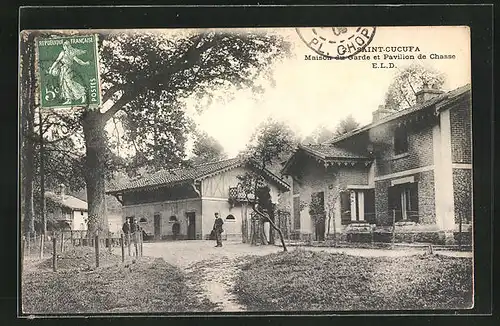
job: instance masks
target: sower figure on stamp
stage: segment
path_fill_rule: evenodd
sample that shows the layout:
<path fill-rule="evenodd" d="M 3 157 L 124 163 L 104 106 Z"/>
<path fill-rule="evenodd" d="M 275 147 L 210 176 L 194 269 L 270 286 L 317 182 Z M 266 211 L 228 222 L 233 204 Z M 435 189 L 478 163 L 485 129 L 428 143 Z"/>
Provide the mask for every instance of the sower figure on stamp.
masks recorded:
<path fill-rule="evenodd" d="M 65 41 L 63 44 L 63 49 L 57 58 L 49 69 L 49 73 L 59 77 L 60 96 L 66 101 L 62 104 L 69 104 L 74 100 L 80 100 L 83 104 L 86 100 L 85 87 L 75 80 L 75 72 L 73 68 L 73 63 L 75 62 L 80 65 L 89 65 L 90 62 L 79 59 L 78 56 L 86 53 L 86 51 L 73 47 L 69 41 Z"/>
<path fill-rule="evenodd" d="M 217 243 L 215 247 L 222 247 L 222 240 L 221 235 L 223 231 L 222 225 L 224 224 L 223 220 L 220 218 L 218 213 L 215 213 L 215 219 L 213 229 L 215 233 L 216 243 Z"/>

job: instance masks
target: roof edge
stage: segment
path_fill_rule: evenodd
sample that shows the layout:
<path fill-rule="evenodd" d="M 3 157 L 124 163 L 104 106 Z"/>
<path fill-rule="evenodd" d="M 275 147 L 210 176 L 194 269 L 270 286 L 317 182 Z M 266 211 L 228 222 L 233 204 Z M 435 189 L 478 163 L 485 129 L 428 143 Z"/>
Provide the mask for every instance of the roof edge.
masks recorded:
<path fill-rule="evenodd" d="M 333 144 L 346 139 L 352 136 L 359 134 L 372 128 L 389 122 L 398 118 L 400 118 L 412 113 L 431 107 L 448 100 L 457 98 L 472 90 L 471 89 L 471 84 L 469 83 L 438 95 L 436 96 L 440 96 L 444 95 L 444 97 L 436 102 L 432 102 L 434 98 L 429 99 L 427 104 L 423 105 L 421 109 L 408 112 L 409 113 L 398 116 L 390 117 L 402 111 L 397 111 L 381 120 L 374 123 L 372 122 L 343 135 L 332 139 L 324 143 Z M 454 94 L 451 98 L 450 96 L 453 92 L 457 91 L 462 88 L 464 89 L 457 94 Z M 415 105 L 409 108 L 417 106 Z"/>

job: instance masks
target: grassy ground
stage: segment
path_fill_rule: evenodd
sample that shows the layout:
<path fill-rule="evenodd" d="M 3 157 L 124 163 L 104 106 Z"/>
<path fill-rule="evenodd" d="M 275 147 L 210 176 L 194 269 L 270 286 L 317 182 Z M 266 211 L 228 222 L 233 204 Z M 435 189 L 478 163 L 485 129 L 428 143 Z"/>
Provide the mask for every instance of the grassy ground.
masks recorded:
<path fill-rule="evenodd" d="M 163 259 L 150 259 L 143 257 L 138 261 L 121 264 L 121 256 L 107 257 L 105 266 L 97 268 L 89 268 L 94 258 L 89 252 L 86 257 L 84 249 L 75 253 L 70 251 L 61 255 L 58 272 L 52 272 L 48 260 L 35 265 L 29 263 L 23 272 L 22 283 L 22 302 L 23 312 L 29 314 L 74 313 L 103 313 L 160 312 L 211 311 L 215 306 L 207 300 L 198 299 L 191 288 L 186 285 L 184 274 L 177 268 L 168 264 Z"/>
<path fill-rule="evenodd" d="M 357 257 L 344 254 L 336 254 L 298 250 L 285 253 L 280 253 L 254 258 L 248 263 L 244 265 L 235 285 L 234 291 L 242 303 L 246 304 L 249 310 L 269 311 L 284 310 L 326 310 L 330 311 L 353 310 L 404 310 L 470 308 L 472 304 L 472 260 L 468 258 L 457 258 L 434 255 L 417 255 L 401 257 Z"/>

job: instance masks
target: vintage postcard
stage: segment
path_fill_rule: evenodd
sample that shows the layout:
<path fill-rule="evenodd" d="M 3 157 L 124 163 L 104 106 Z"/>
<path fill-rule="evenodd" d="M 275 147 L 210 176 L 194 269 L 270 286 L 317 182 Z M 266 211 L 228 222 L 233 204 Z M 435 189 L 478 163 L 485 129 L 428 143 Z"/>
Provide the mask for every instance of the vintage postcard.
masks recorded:
<path fill-rule="evenodd" d="M 291 28 L 60 30 L 25 30 L 20 33 L 21 198 L 21 309 L 23 316 L 52 315 L 125 315 L 131 313 L 166 314 L 252 312 L 285 313 L 322 311 L 326 312 L 463 310 L 474 308 L 472 161 L 472 116 L 470 28 L 466 26 L 332 27 L 303 27 Z"/>

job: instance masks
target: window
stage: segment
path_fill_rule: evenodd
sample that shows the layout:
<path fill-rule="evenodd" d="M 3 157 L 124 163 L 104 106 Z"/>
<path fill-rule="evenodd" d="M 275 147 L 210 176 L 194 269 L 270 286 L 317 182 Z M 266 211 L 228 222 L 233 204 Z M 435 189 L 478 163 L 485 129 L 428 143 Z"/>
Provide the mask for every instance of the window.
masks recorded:
<path fill-rule="evenodd" d="M 373 189 L 366 189 L 364 193 L 364 219 L 368 222 L 372 224 L 376 224 L 375 205 L 375 190 Z"/>
<path fill-rule="evenodd" d="M 344 225 L 349 224 L 351 220 L 351 211 L 350 192 L 348 191 L 343 191 L 340 193 L 341 219 L 341 224 Z"/>
<path fill-rule="evenodd" d="M 397 155 L 405 153 L 408 151 L 408 137 L 407 128 L 404 126 L 397 126 L 394 132 L 394 153 Z"/>
<path fill-rule="evenodd" d="M 84 212 L 82 211 L 80 211 L 82 217 L 84 214 Z"/>
<path fill-rule="evenodd" d="M 391 223 L 394 214 L 395 221 L 409 221 L 418 222 L 419 218 L 418 209 L 418 187 L 416 181 L 412 183 L 407 183 L 395 185 L 389 188 L 389 204 Z"/>
<path fill-rule="evenodd" d="M 355 222 L 361 222 L 365 221 L 369 223 L 375 223 L 375 202 L 374 189 L 358 189 L 354 190 L 345 191 L 340 194 L 341 214 L 341 224 L 346 225 Z"/>
<path fill-rule="evenodd" d="M 178 221 L 177 217 L 175 216 L 170 216 L 169 218 L 169 222 L 174 222 Z"/>
<path fill-rule="evenodd" d="M 235 218 L 233 215 L 229 214 L 226 218 L 226 221 L 231 222 L 235 222 L 236 219 Z"/>

